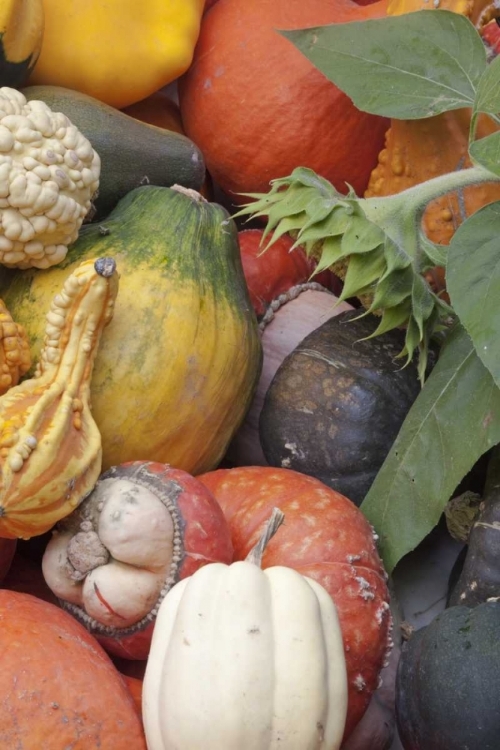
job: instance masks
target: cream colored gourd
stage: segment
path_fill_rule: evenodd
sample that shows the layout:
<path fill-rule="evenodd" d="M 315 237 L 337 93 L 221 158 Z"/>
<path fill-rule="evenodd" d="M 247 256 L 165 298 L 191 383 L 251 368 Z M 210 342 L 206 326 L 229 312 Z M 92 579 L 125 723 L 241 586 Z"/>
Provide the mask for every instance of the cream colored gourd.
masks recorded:
<path fill-rule="evenodd" d="M 314 581 L 287 567 L 272 567 L 263 571 L 250 554 L 248 559 L 228 565 L 218 563 L 208 564 L 173 587 L 162 602 L 156 622 L 143 685 L 143 718 L 149 750 L 337 750 L 342 742 L 347 706 L 347 681 L 342 636 L 334 603 L 325 589 Z"/>

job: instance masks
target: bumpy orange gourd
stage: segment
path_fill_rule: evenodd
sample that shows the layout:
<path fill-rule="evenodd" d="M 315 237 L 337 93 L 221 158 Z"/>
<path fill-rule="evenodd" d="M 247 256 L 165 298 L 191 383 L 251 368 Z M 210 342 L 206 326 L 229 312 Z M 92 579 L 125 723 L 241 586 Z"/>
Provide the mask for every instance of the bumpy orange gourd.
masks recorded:
<path fill-rule="evenodd" d="M 54 299 L 48 314 L 44 343 L 34 377 L 17 385 L 0 398 L 0 538 L 27 538 L 47 531 L 60 519 L 71 512 L 94 486 L 101 470 L 101 436 L 90 411 L 90 381 L 95 356 L 103 328 L 111 318 L 118 287 L 118 278 L 115 261 L 107 258 L 83 262 L 67 279 L 62 290 Z"/>
<path fill-rule="evenodd" d="M 22 376 L 26 374 L 31 366 L 31 358 L 28 338 L 23 326 L 14 321 L 4 302 L 0 298 L 0 395 L 4 394 L 9 388 L 17 384 Z"/>
<path fill-rule="evenodd" d="M 386 136 L 385 146 L 379 155 L 379 162 L 371 175 L 365 197 L 391 195 L 436 176 L 471 166 L 468 156 L 468 143 L 470 123 L 470 110 L 463 109 L 447 112 L 427 119 L 407 120 L 392 120 Z M 487 203 L 500 199 L 500 186 L 498 182 L 469 187 L 432 201 L 424 213 L 423 228 L 429 238 L 438 244 L 448 244 L 455 230 L 463 220 Z M 473 23 L 477 22 L 489 0 L 441 0 L 438 7 L 460 13 L 468 17 Z M 390 0 L 387 9 L 388 15 L 397 15 L 431 7 L 425 0 Z M 479 119 L 476 138 L 481 138 L 499 129 L 485 116 Z"/>

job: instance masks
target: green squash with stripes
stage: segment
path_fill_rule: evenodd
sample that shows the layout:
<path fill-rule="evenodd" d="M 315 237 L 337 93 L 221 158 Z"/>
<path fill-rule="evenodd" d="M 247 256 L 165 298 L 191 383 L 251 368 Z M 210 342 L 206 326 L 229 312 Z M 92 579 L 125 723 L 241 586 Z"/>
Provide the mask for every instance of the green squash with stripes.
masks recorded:
<path fill-rule="evenodd" d="M 70 248 L 66 259 L 59 265 L 46 270 L 4 270 L 0 283 L 0 293 L 15 319 L 25 326 L 35 361 L 41 347 L 46 315 L 51 301 L 67 277 L 81 261 L 95 257 L 114 257 L 120 277 L 120 288 L 113 318 L 103 334 L 91 383 L 92 412 L 103 439 L 103 470 L 126 461 L 146 459 L 170 464 L 196 475 L 217 466 L 249 406 L 261 371 L 262 353 L 257 322 L 250 302 L 241 264 L 236 227 L 223 207 L 207 201 L 195 191 L 177 187 L 142 186 L 128 193 L 103 223 L 84 226 L 77 241 Z"/>

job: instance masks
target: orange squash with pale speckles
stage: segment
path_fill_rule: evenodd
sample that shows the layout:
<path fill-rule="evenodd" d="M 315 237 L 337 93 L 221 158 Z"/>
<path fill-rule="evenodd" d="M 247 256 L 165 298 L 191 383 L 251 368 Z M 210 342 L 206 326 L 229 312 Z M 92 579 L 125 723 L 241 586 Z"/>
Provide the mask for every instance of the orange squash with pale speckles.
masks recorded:
<path fill-rule="evenodd" d="M 336 606 L 343 634 L 348 680 L 349 699 L 345 738 L 350 734 L 367 708 L 371 695 L 376 688 L 379 674 L 387 654 L 391 624 L 386 576 L 376 548 L 372 529 L 359 509 L 346 498 L 315 479 L 287 469 L 264 467 L 240 467 L 231 469 L 220 469 L 197 477 L 210 489 L 221 506 L 230 526 L 235 560 L 243 560 L 259 537 L 273 507 L 278 507 L 285 515 L 285 522 L 276 536 L 269 542 L 262 560 L 262 568 L 279 565 L 291 567 L 319 582 L 331 595 Z"/>

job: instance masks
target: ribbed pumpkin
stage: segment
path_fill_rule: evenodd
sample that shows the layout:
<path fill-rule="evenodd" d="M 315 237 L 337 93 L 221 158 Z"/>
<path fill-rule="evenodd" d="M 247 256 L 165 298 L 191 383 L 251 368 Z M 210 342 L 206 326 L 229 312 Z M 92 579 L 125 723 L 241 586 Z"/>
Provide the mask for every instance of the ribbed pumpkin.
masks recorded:
<path fill-rule="evenodd" d="M 339 750 L 345 723 L 347 699 L 346 671 L 342 635 L 335 605 L 326 590 L 314 580 L 284 566 L 261 569 L 262 551 L 284 514 L 274 508 L 269 524 L 247 558 L 229 565 L 215 563 L 205 566 L 173 588 L 162 602 L 155 627 L 143 685 L 143 720 L 149 750 L 278 750 Z"/>
<path fill-rule="evenodd" d="M 6 749 L 47 750 L 147 750 L 139 716 L 132 697 L 120 674 L 94 638 L 68 614 L 51 604 L 29 595 L 0 589 L 0 652 L 2 656 L 2 677 L 0 681 L 0 704 L 2 708 L 2 719 L 0 727 L 0 746 Z"/>
<path fill-rule="evenodd" d="M 167 463 L 191 473 L 209 470 L 218 464 L 248 407 L 260 374 L 262 353 L 255 315 L 250 304 L 239 255 L 236 227 L 224 209 L 203 199 L 197 192 L 181 189 L 146 186 L 132 190 L 102 224 L 85 226 L 63 264 L 46 271 L 8 272 L 5 277 L 4 298 L 17 320 L 24 323 L 35 353 L 41 344 L 42 315 L 62 281 L 80 261 L 97 253 L 115 258 L 121 274 L 120 291 L 113 320 L 104 333 L 91 384 L 92 411 L 102 436 L 104 469 L 129 461 L 146 459 Z"/>
<path fill-rule="evenodd" d="M 366 188 L 370 172 L 375 165 L 388 124 L 387 120 L 361 112 L 288 41 L 278 33 L 277 29 L 289 29 L 359 20 L 385 15 L 385 0 L 364 8 L 349 0 L 219 0 L 204 17 L 192 64 L 180 83 L 180 105 L 185 132 L 203 152 L 208 169 L 215 182 L 236 201 L 246 200 L 235 193 L 266 191 L 270 180 L 290 174 L 296 166 L 308 166 L 329 180 L 341 191 L 347 191 L 346 181 L 360 193 Z"/>
<path fill-rule="evenodd" d="M 227 518 L 231 531 L 235 560 L 243 560 L 258 539 L 273 507 L 278 507 L 285 515 L 285 523 L 269 543 L 263 556 L 262 567 L 288 566 L 320 583 L 331 594 L 337 609 L 343 634 L 348 680 L 348 710 L 344 738 L 348 737 L 364 713 L 377 684 L 379 674 L 387 654 L 391 621 L 386 575 L 376 549 L 373 531 L 361 512 L 346 498 L 315 479 L 287 469 L 264 467 L 239 467 L 210 472 L 198 477 L 213 493 Z"/>
<path fill-rule="evenodd" d="M 436 176 L 472 166 L 468 154 L 468 144 L 471 114 L 467 108 L 444 113 L 430 118 L 413 120 L 392 120 L 386 136 L 385 146 L 379 156 L 379 163 L 372 172 L 365 197 L 391 195 Z M 446 195 L 433 201 L 425 211 L 423 219 L 424 230 L 432 241 L 441 244 L 448 244 L 456 228 L 464 219 L 486 204 L 500 199 L 500 184 L 490 183 L 466 188 L 456 193 Z M 390 0 L 387 9 L 387 15 L 397 15 L 431 7 L 437 7 L 463 14 L 475 24 L 489 0 L 443 0 L 436 6 L 430 6 L 426 0 Z M 489 117 L 483 116 L 478 119 L 477 138 L 485 137 L 498 129 Z"/>

